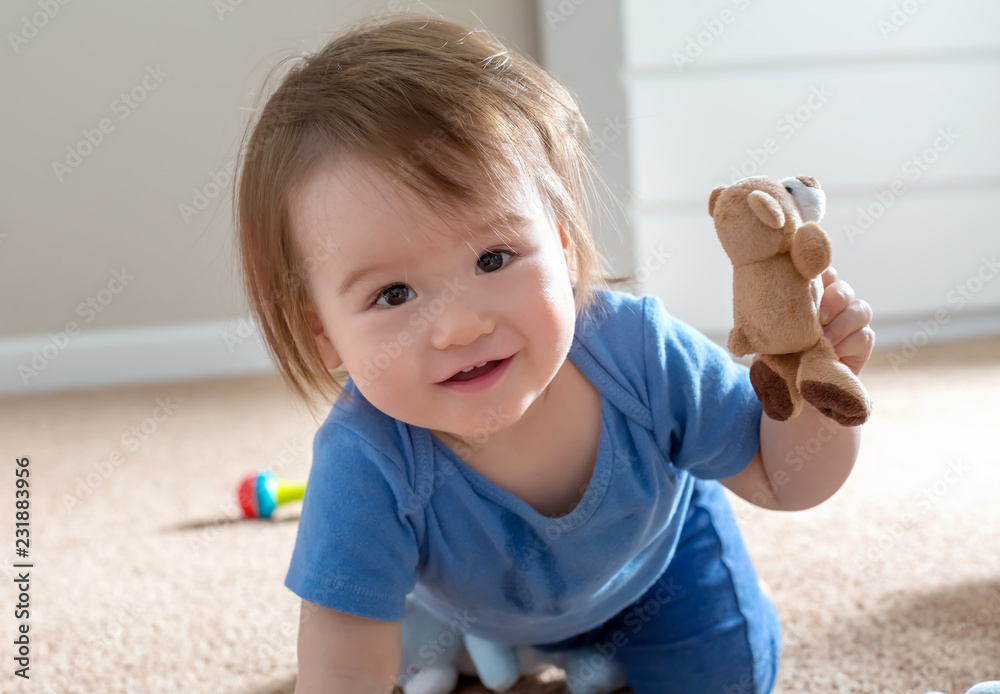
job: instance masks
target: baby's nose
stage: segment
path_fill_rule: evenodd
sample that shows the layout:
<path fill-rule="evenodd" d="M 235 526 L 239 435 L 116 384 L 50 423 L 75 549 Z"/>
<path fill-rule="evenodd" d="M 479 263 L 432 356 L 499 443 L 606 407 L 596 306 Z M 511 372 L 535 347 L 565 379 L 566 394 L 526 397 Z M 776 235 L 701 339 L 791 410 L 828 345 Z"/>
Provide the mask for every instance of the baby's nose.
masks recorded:
<path fill-rule="evenodd" d="M 433 320 L 431 327 L 431 341 L 434 348 L 442 350 L 451 347 L 469 345 L 481 337 L 492 333 L 496 324 L 491 312 L 485 308 L 467 300 L 457 300 L 450 305 L 446 305 L 439 315 Z"/>

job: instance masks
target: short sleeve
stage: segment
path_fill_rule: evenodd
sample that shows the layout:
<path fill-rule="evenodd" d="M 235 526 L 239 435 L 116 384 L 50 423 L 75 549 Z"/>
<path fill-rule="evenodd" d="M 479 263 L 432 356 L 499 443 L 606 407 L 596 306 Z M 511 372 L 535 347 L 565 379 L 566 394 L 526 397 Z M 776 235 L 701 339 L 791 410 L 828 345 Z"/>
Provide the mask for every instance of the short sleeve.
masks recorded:
<path fill-rule="evenodd" d="M 312 465 L 308 479 L 296 540 L 285 585 L 301 598 L 340 611 L 379 620 L 401 621 L 405 611 L 405 597 L 414 587 L 417 579 L 418 547 L 417 533 L 403 509 L 411 508 L 403 489 L 405 478 L 386 457 L 367 441 L 342 426 L 331 426 L 327 423 L 314 437 Z"/>
<path fill-rule="evenodd" d="M 750 462 L 759 448 L 759 432 L 762 409 L 750 383 L 748 368 L 734 361 L 727 351 L 687 324 L 669 315 L 658 296 L 645 296 L 644 301 L 644 340 L 648 395 L 654 423 L 654 434 L 663 453 L 674 466 L 702 479 L 720 479 L 740 473 Z"/>

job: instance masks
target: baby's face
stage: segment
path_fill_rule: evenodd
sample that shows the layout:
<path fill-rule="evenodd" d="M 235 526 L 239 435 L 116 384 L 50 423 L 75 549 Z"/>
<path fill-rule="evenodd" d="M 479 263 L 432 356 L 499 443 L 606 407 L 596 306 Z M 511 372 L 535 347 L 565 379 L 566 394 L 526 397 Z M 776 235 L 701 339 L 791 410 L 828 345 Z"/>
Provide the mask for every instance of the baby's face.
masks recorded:
<path fill-rule="evenodd" d="M 428 202 L 358 160 L 325 165 L 310 175 L 290 202 L 295 236 L 306 262 L 307 279 L 318 313 L 309 317 L 327 368 L 345 367 L 366 399 L 381 411 L 406 423 L 481 443 L 480 438 L 518 421 L 562 367 L 574 336 L 575 310 L 572 285 L 577 282 L 569 242 L 533 189 L 524 191 L 517 218 L 498 219 L 474 209 L 439 216 Z"/>

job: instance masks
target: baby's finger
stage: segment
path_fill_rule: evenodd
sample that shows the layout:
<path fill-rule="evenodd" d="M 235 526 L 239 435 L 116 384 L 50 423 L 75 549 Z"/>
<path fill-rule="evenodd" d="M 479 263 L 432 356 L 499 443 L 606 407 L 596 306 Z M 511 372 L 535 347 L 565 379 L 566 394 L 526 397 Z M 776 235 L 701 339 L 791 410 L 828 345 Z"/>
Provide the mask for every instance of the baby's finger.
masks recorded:
<path fill-rule="evenodd" d="M 824 287 L 826 287 L 837 280 L 838 274 L 834 267 L 830 266 L 823 272 L 821 276 Z"/>
<path fill-rule="evenodd" d="M 857 375 L 870 358 L 875 344 L 875 335 L 870 326 L 866 326 L 860 330 L 853 332 L 836 345 L 835 350 L 841 361 Z"/>
<path fill-rule="evenodd" d="M 819 309 L 819 314 L 820 324 L 825 326 L 840 313 L 845 310 L 855 296 L 853 288 L 845 282 L 841 280 L 836 280 L 825 288 Z"/>
<path fill-rule="evenodd" d="M 863 300 L 853 300 L 824 327 L 824 336 L 828 338 L 835 347 L 853 333 L 863 329 L 870 324 L 872 316 L 871 307 Z"/>

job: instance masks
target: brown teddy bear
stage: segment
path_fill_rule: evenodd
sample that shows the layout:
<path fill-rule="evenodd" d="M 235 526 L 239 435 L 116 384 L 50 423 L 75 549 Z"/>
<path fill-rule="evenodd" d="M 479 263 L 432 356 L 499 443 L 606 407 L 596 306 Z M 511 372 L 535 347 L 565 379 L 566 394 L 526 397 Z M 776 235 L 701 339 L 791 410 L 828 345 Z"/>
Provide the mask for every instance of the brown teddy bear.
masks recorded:
<path fill-rule="evenodd" d="M 720 240 L 733 265 L 734 327 L 728 338 L 728 349 L 736 356 L 755 354 L 750 370 L 751 383 L 766 415 L 780 422 L 799 415 L 804 400 L 843 426 L 858 426 L 869 419 L 871 405 L 867 392 L 853 372 L 839 360 L 819 321 L 819 305 L 824 289 L 820 275 L 831 263 L 831 247 L 826 233 L 816 224 L 822 217 L 826 197 L 815 179 L 802 176 L 779 181 L 759 175 L 713 189 L 708 204 Z"/>

